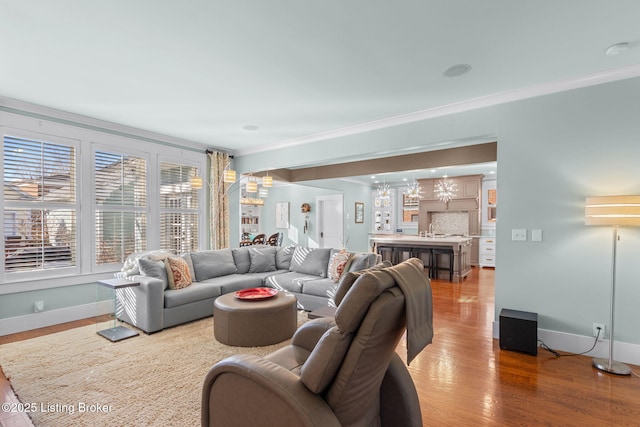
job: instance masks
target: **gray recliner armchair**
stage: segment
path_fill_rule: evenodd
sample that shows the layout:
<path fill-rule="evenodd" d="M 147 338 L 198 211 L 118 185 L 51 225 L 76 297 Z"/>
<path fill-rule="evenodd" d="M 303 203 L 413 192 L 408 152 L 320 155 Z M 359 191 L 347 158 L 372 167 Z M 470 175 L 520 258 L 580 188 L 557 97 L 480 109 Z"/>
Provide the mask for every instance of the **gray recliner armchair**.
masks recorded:
<path fill-rule="evenodd" d="M 203 426 L 417 426 L 422 426 L 421 411 L 415 387 L 407 369 L 395 350 L 403 334 L 407 331 L 408 362 L 430 343 L 433 335 L 430 282 L 419 259 L 411 259 L 393 267 L 376 268 L 360 273 L 347 273 L 337 289 L 335 318 L 314 319 L 301 326 L 294 335 L 290 344 L 264 357 L 237 355 L 227 358 L 211 368 L 204 381 L 201 412 Z"/>

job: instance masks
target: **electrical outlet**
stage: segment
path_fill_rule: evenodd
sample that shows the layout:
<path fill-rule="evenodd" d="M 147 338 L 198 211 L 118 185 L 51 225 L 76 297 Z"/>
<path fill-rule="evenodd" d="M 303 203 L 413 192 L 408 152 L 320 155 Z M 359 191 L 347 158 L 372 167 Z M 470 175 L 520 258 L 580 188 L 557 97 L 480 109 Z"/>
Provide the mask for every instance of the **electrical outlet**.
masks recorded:
<path fill-rule="evenodd" d="M 525 229 L 512 229 L 512 241 L 526 241 L 527 239 L 527 230 Z"/>
<path fill-rule="evenodd" d="M 44 302 L 42 301 L 36 301 L 34 305 L 35 311 L 36 312 L 40 312 L 44 311 Z"/>
<path fill-rule="evenodd" d="M 593 323 L 593 327 L 592 334 L 593 337 L 598 337 L 598 341 L 602 341 L 604 340 L 605 332 L 605 324 Z M 598 331 L 598 327 L 601 330 L 599 331 Z M 598 332 L 599 332 L 599 336 L 598 333 Z"/>

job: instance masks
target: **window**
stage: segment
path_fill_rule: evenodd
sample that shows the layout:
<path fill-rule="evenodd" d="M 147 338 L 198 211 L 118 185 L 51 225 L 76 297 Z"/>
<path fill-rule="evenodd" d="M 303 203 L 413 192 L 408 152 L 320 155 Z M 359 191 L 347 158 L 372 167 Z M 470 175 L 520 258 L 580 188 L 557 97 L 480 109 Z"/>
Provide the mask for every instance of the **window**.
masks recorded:
<path fill-rule="evenodd" d="M 4 268 L 6 273 L 34 271 L 76 266 L 77 247 L 76 242 L 76 146 L 72 143 L 67 144 L 5 135 L 3 139 L 4 197 Z"/>
<path fill-rule="evenodd" d="M 94 159 L 95 195 L 95 261 L 96 265 L 122 263 L 132 253 L 146 250 L 146 237 L 147 227 L 146 223 L 147 193 L 146 185 L 147 179 L 147 163 L 144 158 L 117 153 L 96 150 Z"/>
<path fill-rule="evenodd" d="M 160 162 L 160 248 L 170 250 L 177 254 L 196 251 L 198 247 L 198 208 L 199 204 L 198 191 L 191 186 L 191 178 L 198 176 L 198 167 L 166 162 Z"/>

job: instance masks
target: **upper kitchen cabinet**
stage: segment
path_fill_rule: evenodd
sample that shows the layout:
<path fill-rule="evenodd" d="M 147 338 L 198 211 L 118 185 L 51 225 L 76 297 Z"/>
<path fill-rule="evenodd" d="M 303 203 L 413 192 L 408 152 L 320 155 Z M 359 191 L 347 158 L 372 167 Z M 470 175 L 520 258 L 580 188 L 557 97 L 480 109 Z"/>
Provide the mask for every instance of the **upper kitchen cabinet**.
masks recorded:
<path fill-rule="evenodd" d="M 482 183 L 482 199 L 483 203 L 482 210 L 482 223 L 483 227 L 495 227 L 497 216 L 497 188 L 495 178 L 490 180 L 484 180 Z"/>
<path fill-rule="evenodd" d="M 383 196 L 379 191 L 374 191 L 372 194 L 372 204 L 373 232 L 376 233 L 390 233 L 394 232 L 396 219 L 395 220 L 396 200 L 396 189 L 388 189 Z"/>
<path fill-rule="evenodd" d="M 479 204 L 480 200 L 483 175 L 469 175 L 457 177 L 446 178 L 446 180 L 454 182 L 456 186 L 456 193 L 452 200 L 447 203 L 440 201 L 436 192 L 436 185 L 438 181 L 445 180 L 444 178 L 418 180 L 423 190 L 423 197 L 420 203 L 420 211 L 467 211 L 481 208 Z"/>
<path fill-rule="evenodd" d="M 444 202 L 439 199 L 436 190 L 437 182 L 446 178 L 428 179 L 419 180 L 423 190 L 423 197 L 420 201 L 419 206 L 419 231 L 427 231 L 430 225 L 434 223 L 437 218 L 442 219 L 442 213 L 448 213 L 460 215 L 464 215 L 468 224 L 464 234 L 475 235 L 480 234 L 480 208 L 482 183 L 483 175 L 469 175 L 449 178 L 446 179 L 455 183 L 456 191 L 455 195 L 449 202 Z"/>

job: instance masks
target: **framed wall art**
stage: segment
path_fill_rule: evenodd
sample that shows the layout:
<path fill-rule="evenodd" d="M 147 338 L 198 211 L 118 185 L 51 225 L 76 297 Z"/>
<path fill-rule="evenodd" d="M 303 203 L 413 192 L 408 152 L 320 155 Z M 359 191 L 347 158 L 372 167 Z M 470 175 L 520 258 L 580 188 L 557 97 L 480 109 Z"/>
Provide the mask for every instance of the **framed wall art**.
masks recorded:
<path fill-rule="evenodd" d="M 289 229 L 289 202 L 278 202 L 275 204 L 276 210 L 276 215 L 275 222 L 276 228 L 283 229 Z"/>
<path fill-rule="evenodd" d="M 355 223 L 364 223 L 364 203 L 362 202 L 355 202 Z"/>

